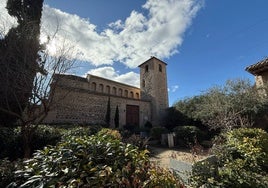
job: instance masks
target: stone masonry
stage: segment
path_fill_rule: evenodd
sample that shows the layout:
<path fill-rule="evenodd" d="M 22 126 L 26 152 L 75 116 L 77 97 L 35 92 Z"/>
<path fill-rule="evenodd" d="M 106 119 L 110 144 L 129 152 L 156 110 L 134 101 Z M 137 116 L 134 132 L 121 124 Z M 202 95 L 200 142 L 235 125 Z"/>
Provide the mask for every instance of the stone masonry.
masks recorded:
<path fill-rule="evenodd" d="M 114 121 L 116 106 L 119 108 L 119 127 L 126 125 L 133 125 L 142 127 L 149 120 L 154 126 L 159 124 L 165 110 L 168 106 L 167 80 L 166 71 L 166 63 L 154 57 L 152 57 L 140 65 L 140 73 L 141 87 L 139 88 L 92 75 L 88 74 L 86 78 L 70 75 L 56 75 L 57 84 L 55 84 L 55 91 L 53 99 L 53 106 L 47 117 L 44 121 L 46 123 L 67 123 L 90 124 L 105 124 L 105 117 L 107 109 L 107 104 L 110 97 L 111 117 L 111 126 L 114 127 Z"/>

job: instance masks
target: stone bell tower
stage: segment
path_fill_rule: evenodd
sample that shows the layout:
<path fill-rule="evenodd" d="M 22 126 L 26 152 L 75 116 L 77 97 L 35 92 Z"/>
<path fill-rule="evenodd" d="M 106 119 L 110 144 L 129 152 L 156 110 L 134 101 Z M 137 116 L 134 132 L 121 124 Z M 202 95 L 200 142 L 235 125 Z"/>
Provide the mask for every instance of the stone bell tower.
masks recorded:
<path fill-rule="evenodd" d="M 147 100 L 151 101 L 151 105 L 152 117 L 151 116 L 153 126 L 160 125 L 161 118 L 162 118 L 165 112 L 166 108 L 169 108 L 168 97 L 167 82 L 166 63 L 160 60 L 155 57 L 152 57 L 146 61 L 140 65 L 139 64 L 140 70 L 140 79 L 141 99 L 143 100 Z"/>

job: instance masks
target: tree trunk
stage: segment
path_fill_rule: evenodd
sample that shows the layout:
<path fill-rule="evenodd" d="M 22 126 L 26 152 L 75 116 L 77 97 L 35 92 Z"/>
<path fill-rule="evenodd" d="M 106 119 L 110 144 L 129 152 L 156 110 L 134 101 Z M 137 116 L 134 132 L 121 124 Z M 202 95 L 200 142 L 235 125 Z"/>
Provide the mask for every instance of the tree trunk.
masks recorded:
<path fill-rule="evenodd" d="M 26 158 L 27 159 L 31 157 L 31 145 L 33 134 L 32 128 L 29 126 L 25 125 L 21 127 L 21 131 L 23 144 L 23 151 L 24 155 L 23 153 L 24 158 Z"/>

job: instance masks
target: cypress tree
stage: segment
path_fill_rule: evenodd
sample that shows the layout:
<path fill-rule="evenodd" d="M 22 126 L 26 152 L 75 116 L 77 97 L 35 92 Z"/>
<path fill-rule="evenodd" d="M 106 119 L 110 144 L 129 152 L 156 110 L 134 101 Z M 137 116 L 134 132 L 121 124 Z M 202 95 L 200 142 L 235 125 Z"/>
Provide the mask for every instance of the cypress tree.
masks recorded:
<path fill-rule="evenodd" d="M 117 104 L 116 108 L 114 121 L 115 125 L 115 128 L 118 128 L 119 126 L 119 109 Z"/>
<path fill-rule="evenodd" d="M 18 23 L 17 27 L 10 29 L 8 33 L 4 38 L 0 39 L 0 97 L 0 125 L 9 125 L 15 122 L 17 118 L 24 110 L 32 93 L 33 83 L 36 73 L 41 71 L 41 58 L 39 53 L 42 48 L 39 41 L 41 17 L 42 14 L 43 0 L 8 0 L 6 7 L 10 15 L 16 18 Z"/>

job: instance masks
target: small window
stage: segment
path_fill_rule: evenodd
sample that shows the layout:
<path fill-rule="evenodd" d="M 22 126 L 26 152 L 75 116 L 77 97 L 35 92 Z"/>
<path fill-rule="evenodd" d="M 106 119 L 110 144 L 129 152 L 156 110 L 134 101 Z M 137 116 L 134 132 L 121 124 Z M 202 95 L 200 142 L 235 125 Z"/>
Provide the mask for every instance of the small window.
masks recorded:
<path fill-rule="evenodd" d="M 115 94 L 116 96 L 117 90 L 114 86 L 112 89 L 112 93 L 114 96 Z"/>
<path fill-rule="evenodd" d="M 136 93 L 136 99 L 139 99 L 139 93 Z"/>
<path fill-rule="evenodd" d="M 142 87 L 145 87 L 145 80 L 143 80 L 142 83 Z"/>
<path fill-rule="evenodd" d="M 128 97 L 128 92 L 129 91 L 125 90 L 125 97 Z"/>
<path fill-rule="evenodd" d="M 110 86 L 106 86 L 106 93 L 110 94 Z"/>
<path fill-rule="evenodd" d="M 99 91 L 102 92 L 103 92 L 103 88 L 104 88 L 103 84 L 100 84 L 99 87 Z"/>
<path fill-rule="evenodd" d="M 123 92 L 121 88 L 119 90 L 119 96 L 123 96 Z"/>
<path fill-rule="evenodd" d="M 96 84 L 97 83 L 93 82 L 91 87 L 92 91 L 96 91 Z"/>
<path fill-rule="evenodd" d="M 129 97 L 134 98 L 134 94 L 131 90 L 130 95 L 131 96 Z"/>
<path fill-rule="evenodd" d="M 159 72 L 162 72 L 162 65 L 159 64 Z"/>
<path fill-rule="evenodd" d="M 148 72 L 149 68 L 149 66 L 147 64 L 145 67 L 145 72 Z"/>

